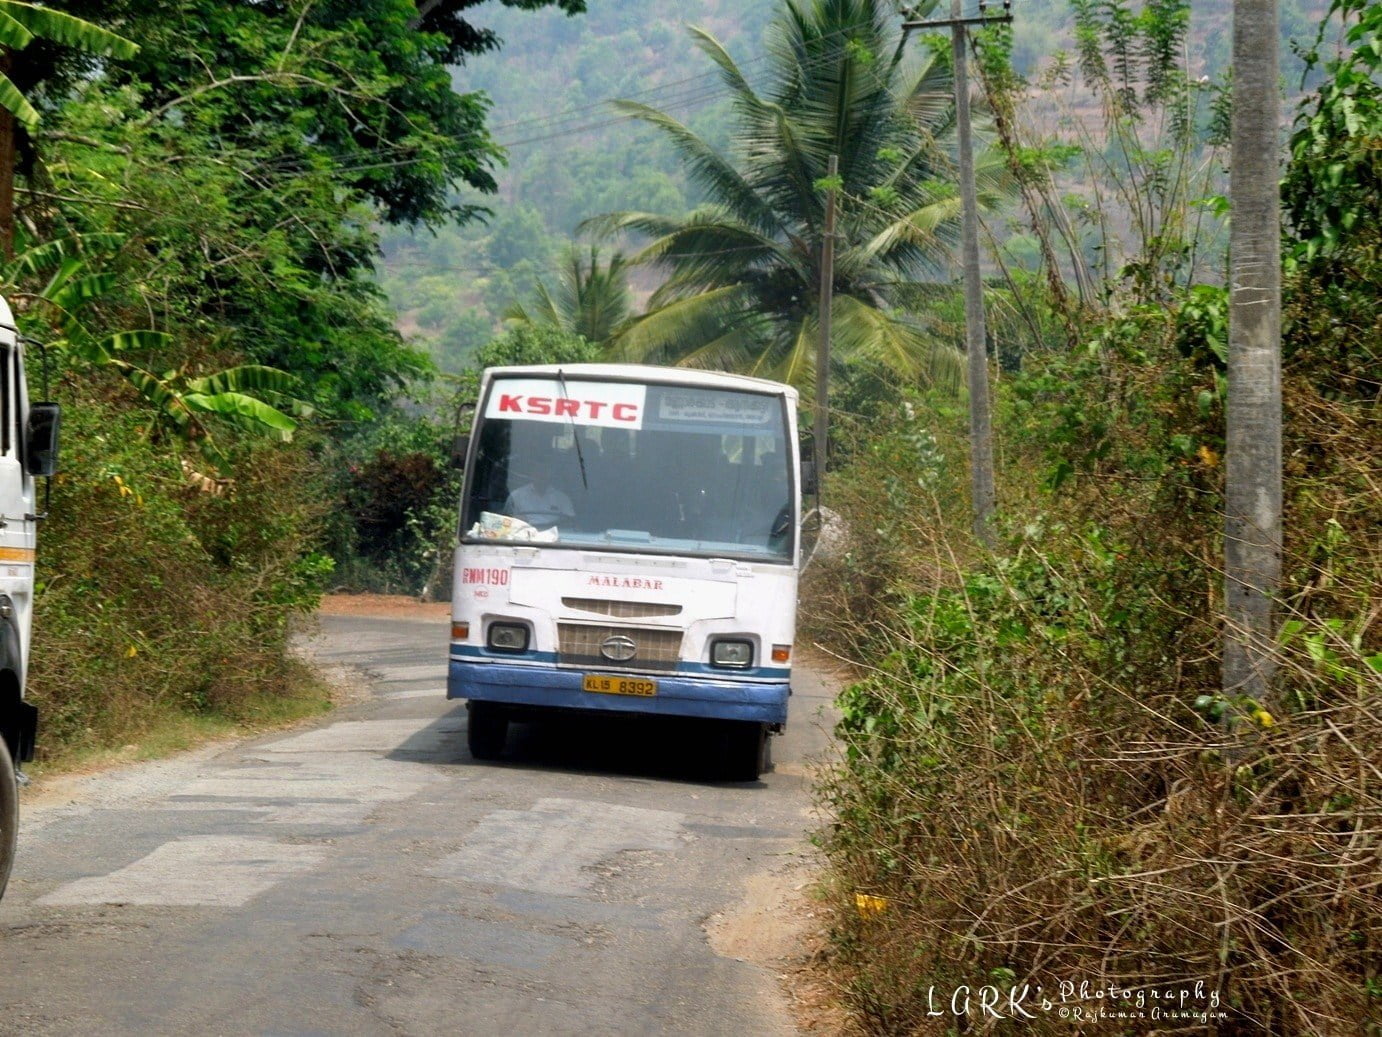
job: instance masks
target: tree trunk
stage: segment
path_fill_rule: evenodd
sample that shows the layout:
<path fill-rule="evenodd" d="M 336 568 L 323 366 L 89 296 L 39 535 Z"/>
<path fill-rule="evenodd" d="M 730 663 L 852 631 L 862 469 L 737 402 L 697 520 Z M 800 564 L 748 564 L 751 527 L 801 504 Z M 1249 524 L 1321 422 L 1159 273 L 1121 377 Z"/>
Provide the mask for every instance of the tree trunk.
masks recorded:
<path fill-rule="evenodd" d="M 1274 602 L 1280 582 L 1282 530 L 1280 310 L 1279 119 L 1277 0 L 1235 0 L 1233 35 L 1233 101 L 1231 131 L 1231 285 L 1226 452 L 1225 581 L 1225 623 L 1222 683 L 1225 696 L 1246 696 L 1267 704 L 1274 670 Z"/>
<path fill-rule="evenodd" d="M 0 106 L 0 255 L 6 260 L 13 258 L 14 236 L 14 195 L 16 156 L 15 117 L 10 111 Z M 8 76 L 12 67 L 12 53 L 8 47 L 0 49 L 0 71 Z"/>

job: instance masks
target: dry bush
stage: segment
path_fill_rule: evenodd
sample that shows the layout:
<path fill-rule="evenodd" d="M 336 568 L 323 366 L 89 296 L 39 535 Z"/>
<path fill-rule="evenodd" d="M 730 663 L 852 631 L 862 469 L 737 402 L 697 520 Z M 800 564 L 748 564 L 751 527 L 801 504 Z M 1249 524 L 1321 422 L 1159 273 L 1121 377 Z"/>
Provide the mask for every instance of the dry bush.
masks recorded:
<path fill-rule="evenodd" d="M 1028 488 L 1003 551 L 991 559 L 956 557 L 950 545 L 966 543 L 967 518 L 939 491 L 928 508 L 914 504 L 893 534 L 910 547 L 904 563 L 880 565 L 874 586 L 884 587 L 861 660 L 871 675 L 842 695 L 840 764 L 819 791 L 833 824 L 821 835 L 840 889 L 833 958 L 851 1007 L 872 1032 L 901 1034 L 998 1025 L 1034 1032 L 1071 1033 L 1073 1022 L 1057 1013 L 1061 981 L 1153 993 L 1203 986 L 1222 1001 L 1217 1033 L 1349 1034 L 1376 1032 L 1382 995 L 1382 641 L 1377 590 L 1382 584 L 1382 505 L 1376 465 L 1382 446 L 1373 403 L 1326 398 L 1302 376 L 1288 381 L 1288 590 L 1276 696 L 1272 702 L 1225 702 L 1217 695 L 1221 589 L 1217 452 L 1193 419 L 1195 373 L 1174 360 L 1132 367 L 1100 361 L 1101 406 L 1086 398 L 1062 433 L 1049 408 L 1036 407 L 1029 456 L 1008 458 L 1009 502 L 1025 479 Z M 961 1021 L 948 1015 L 949 996 L 960 985 L 1042 988 L 1054 1010 L 1004 1025 L 974 1009 Z M 1086 462 L 1038 514 L 1028 508 L 1053 460 L 1038 444 L 1054 442 L 1063 458 L 1086 450 Z M 1144 1018 L 1087 1025 L 1126 1034 L 1203 1026 Z M 885 898 L 883 912 L 860 911 L 854 891 Z M 875 512 L 849 516 L 856 528 Z"/>
<path fill-rule="evenodd" d="M 285 696 L 302 683 L 303 670 L 286 655 L 288 614 L 315 605 L 318 583 L 330 566 L 310 552 L 318 513 L 304 451 L 266 445 L 247 449 L 229 485 L 215 495 L 189 479 L 170 448 L 149 443 L 140 414 L 90 400 L 67 410 L 62 474 L 55 478 L 49 518 L 40 533 L 39 573 L 28 691 L 41 712 L 40 752 L 118 744 L 137 737 L 161 718 L 180 713 L 242 718 L 267 707 L 263 696 Z"/>

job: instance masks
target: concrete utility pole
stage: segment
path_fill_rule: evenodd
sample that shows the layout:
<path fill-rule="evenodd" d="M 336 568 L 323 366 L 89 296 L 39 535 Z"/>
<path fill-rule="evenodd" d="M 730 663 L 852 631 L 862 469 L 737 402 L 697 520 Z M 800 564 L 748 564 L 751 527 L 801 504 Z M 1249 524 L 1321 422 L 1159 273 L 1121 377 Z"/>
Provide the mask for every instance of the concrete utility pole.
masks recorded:
<path fill-rule="evenodd" d="M 983 289 L 978 242 L 978 210 L 973 159 L 969 88 L 967 73 L 967 34 L 969 25 L 984 25 L 1011 21 L 1010 5 L 1005 1 L 1002 15 L 988 15 L 985 2 L 980 1 L 978 17 L 962 17 L 960 0 L 951 0 L 950 18 L 926 21 L 904 21 L 904 31 L 929 27 L 949 27 L 951 31 L 958 148 L 958 172 L 962 206 L 962 239 L 961 258 L 964 271 L 967 369 L 971 451 L 971 485 L 975 535 L 985 544 L 993 547 L 994 539 L 990 522 L 995 506 L 995 493 Z"/>
<path fill-rule="evenodd" d="M 1280 297 L 1278 26 L 1276 0 L 1235 0 L 1233 11 L 1233 89 L 1230 197 L 1232 212 L 1230 246 L 1231 279 L 1226 440 L 1225 603 L 1222 685 L 1225 696 L 1246 696 L 1265 705 L 1271 700 L 1275 642 L 1274 605 L 1280 582 L 1282 542 L 1282 449 Z"/>
<path fill-rule="evenodd" d="M 821 274 L 818 323 L 819 337 L 816 364 L 816 395 L 813 428 L 813 453 L 817 483 L 816 500 L 819 507 L 827 460 L 828 426 L 828 392 L 832 321 L 835 217 L 836 213 L 836 190 L 834 182 L 838 174 L 838 155 L 831 154 L 828 161 L 828 185 L 821 254 Z"/>

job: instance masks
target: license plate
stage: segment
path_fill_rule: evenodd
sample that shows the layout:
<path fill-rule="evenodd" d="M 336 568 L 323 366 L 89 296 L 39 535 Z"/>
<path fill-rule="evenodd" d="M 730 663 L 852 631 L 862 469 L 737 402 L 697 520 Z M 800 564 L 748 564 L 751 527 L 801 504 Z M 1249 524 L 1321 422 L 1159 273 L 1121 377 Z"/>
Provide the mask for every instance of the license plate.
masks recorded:
<path fill-rule="evenodd" d="M 648 679 L 631 678 L 609 675 L 585 675 L 583 681 L 584 691 L 608 694 L 648 697 L 655 696 L 657 692 L 657 681 Z"/>

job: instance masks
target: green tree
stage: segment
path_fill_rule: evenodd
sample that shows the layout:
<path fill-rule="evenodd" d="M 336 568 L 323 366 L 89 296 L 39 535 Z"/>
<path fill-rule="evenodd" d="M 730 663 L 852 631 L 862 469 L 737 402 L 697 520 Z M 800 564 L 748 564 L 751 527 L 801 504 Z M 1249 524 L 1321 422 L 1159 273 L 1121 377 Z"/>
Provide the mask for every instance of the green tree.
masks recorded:
<path fill-rule="evenodd" d="M 293 0 L 270 4 L 241 1 L 60 0 L 70 11 L 113 25 L 142 44 L 138 54 L 92 65 L 50 48 L 17 54 L 15 82 L 40 87 L 40 97 L 62 100 L 42 138 L 44 182 L 28 190 L 23 222 L 43 233 L 120 232 L 130 243 L 120 256 L 120 293 L 108 306 L 144 310 L 175 335 L 174 355 L 158 357 L 151 371 L 181 368 L 186 351 L 206 347 L 300 375 L 313 405 L 336 416 L 365 419 L 396 398 L 410 380 L 429 373 L 427 357 L 405 346 L 373 278 L 380 223 L 439 225 L 474 218 L 503 158 L 485 126 L 486 98 L 452 90 L 451 65 L 497 47 L 499 39 L 465 17 L 474 0 Z M 581 0 L 515 0 L 510 6 L 580 11 Z M 55 204 L 54 198 L 81 199 L 81 205 Z M 468 201 L 457 201 L 457 188 L 469 188 Z"/>
<path fill-rule="evenodd" d="M 675 118 L 640 103 L 621 102 L 620 109 L 657 127 L 670 138 L 709 202 L 681 218 L 623 211 L 589 222 L 598 233 L 635 232 L 653 238 L 632 260 L 656 265 L 669 274 L 643 315 L 616 338 L 615 347 L 624 358 L 736 369 L 800 384 L 809 384 L 814 365 L 826 168 L 829 155 L 839 155 L 840 208 L 837 229 L 832 337 L 837 356 L 879 360 L 904 376 L 957 380 L 961 355 L 930 328 L 921 306 L 934 294 L 956 233 L 960 205 L 944 144 L 953 134 L 953 98 L 949 62 L 933 47 L 909 59 L 897 30 L 894 6 L 879 0 L 787 0 L 768 34 L 767 87 L 760 93 L 720 43 L 705 30 L 692 30 L 733 95 L 737 126 L 732 140 L 737 162 L 719 153 Z M 978 161 L 983 204 L 995 206 L 1005 185 L 1002 164 L 987 154 Z"/>
<path fill-rule="evenodd" d="M 505 207 L 490 223 L 484 247 L 486 256 L 494 266 L 509 270 L 525 260 L 545 267 L 551 254 L 553 244 L 547 233 L 541 214 L 533 206 L 523 203 Z"/>
<path fill-rule="evenodd" d="M 626 258 L 617 251 L 602 265 L 598 247 L 591 244 L 586 261 L 577 245 L 571 244 L 564 255 L 555 292 L 540 282 L 531 305 L 516 304 L 504 313 L 505 319 L 519 324 L 557 328 L 597 344 L 604 344 L 616 335 L 632 313 L 632 301 L 626 278 Z"/>
<path fill-rule="evenodd" d="M 0 265 L 0 292 L 26 306 L 26 325 L 36 317 L 45 320 L 47 345 L 69 366 L 80 364 L 111 368 L 125 377 L 155 411 L 149 431 L 154 439 L 168 432 L 194 444 L 213 461 L 223 459 L 211 426 L 216 421 L 255 435 L 289 441 L 298 423 L 274 402 L 306 416 L 311 410 L 289 395 L 298 389 L 298 380 L 282 371 L 258 365 L 238 365 L 202 375 L 184 368 L 156 373 L 130 361 L 129 356 L 166 354 L 170 336 L 150 330 L 127 330 L 97 336 L 83 322 L 84 312 L 115 282 L 112 272 L 91 269 L 91 260 L 122 242 L 117 235 L 59 238 L 24 251 L 12 261 Z M 28 294 L 20 286 L 34 278 L 47 279 L 40 291 Z"/>
<path fill-rule="evenodd" d="M 519 325 L 507 331 L 476 352 L 475 365 L 476 370 L 496 366 L 521 365 L 590 363 L 600 360 L 600 348 L 580 336 L 555 327 Z"/>
<path fill-rule="evenodd" d="M 70 14 L 18 0 L 0 0 L 0 250 L 7 259 L 12 253 L 14 234 L 14 184 L 17 137 L 21 127 L 26 134 L 37 125 L 41 116 L 25 94 L 27 85 L 21 77 L 19 85 L 12 76 L 17 54 L 39 39 L 61 46 L 76 48 L 91 53 L 132 59 L 139 50 L 130 40 Z"/>

